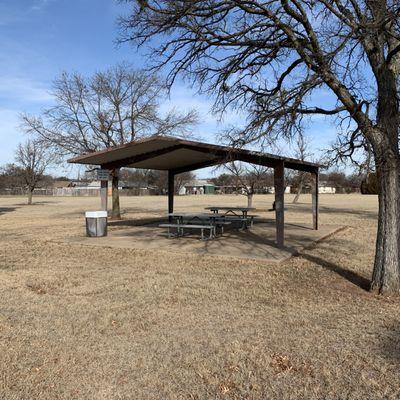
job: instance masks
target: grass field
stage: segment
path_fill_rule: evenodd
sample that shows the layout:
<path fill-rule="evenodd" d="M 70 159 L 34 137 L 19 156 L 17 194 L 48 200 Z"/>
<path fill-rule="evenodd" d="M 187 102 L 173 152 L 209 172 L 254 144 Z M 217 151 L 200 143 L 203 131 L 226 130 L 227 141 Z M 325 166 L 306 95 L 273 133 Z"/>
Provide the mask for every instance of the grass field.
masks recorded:
<path fill-rule="evenodd" d="M 103 248 L 68 244 L 64 239 L 84 232 L 83 211 L 98 208 L 99 198 L 37 198 L 34 206 L 25 206 L 23 198 L 0 197 L 0 399 L 310 399 L 400 399 L 400 328 L 399 299 L 382 298 L 366 291 L 372 270 L 376 228 L 377 200 L 375 196 L 347 195 L 321 195 L 321 222 L 346 225 L 346 229 L 281 265 L 270 264 L 260 261 L 203 257 L 144 250 Z M 165 197 L 122 197 L 121 202 L 125 217 L 138 219 L 164 215 L 167 201 Z M 194 196 L 176 198 L 176 209 L 182 211 L 200 211 L 205 205 L 245 205 L 245 198 L 238 196 Z M 298 205 L 287 204 L 287 221 L 311 224 L 310 197 L 304 195 Z M 254 201 L 258 214 L 272 205 L 272 196 L 257 196 Z"/>

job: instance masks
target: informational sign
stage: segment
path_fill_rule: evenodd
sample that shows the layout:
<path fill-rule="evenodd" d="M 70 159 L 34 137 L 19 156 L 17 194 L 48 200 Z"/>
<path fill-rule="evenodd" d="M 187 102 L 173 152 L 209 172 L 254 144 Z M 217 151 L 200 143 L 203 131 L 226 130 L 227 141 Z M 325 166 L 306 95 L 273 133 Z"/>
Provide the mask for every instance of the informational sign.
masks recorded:
<path fill-rule="evenodd" d="M 108 181 L 109 179 L 110 174 L 109 170 L 103 169 L 98 169 L 97 168 L 96 173 L 97 180 L 104 181 Z"/>

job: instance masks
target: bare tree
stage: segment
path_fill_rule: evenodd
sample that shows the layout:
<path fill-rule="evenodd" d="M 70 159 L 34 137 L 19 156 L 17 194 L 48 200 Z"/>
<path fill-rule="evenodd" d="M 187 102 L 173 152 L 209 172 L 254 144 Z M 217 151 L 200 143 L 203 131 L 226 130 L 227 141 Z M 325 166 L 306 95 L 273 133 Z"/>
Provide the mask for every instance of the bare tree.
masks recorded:
<path fill-rule="evenodd" d="M 146 170 L 146 179 L 149 185 L 156 187 L 161 194 L 167 193 L 168 187 L 168 176 L 167 171 L 155 170 Z M 190 171 L 175 175 L 174 185 L 174 189 L 175 193 L 179 193 L 180 189 L 187 183 L 195 179 L 195 174 Z"/>
<path fill-rule="evenodd" d="M 240 190 L 247 198 L 247 207 L 253 207 L 253 197 L 256 192 L 264 189 L 268 184 L 268 168 L 260 166 L 248 164 L 236 161 L 225 164 L 223 168 L 227 169 L 232 175 L 236 188 Z"/>
<path fill-rule="evenodd" d="M 18 189 L 22 190 L 25 186 L 25 182 L 23 178 L 23 171 L 21 167 L 14 164 L 7 164 L 4 166 L 0 167 L 0 189 Z"/>
<path fill-rule="evenodd" d="M 130 1 L 133 5 L 132 15 L 120 20 L 122 31 L 121 40 L 132 40 L 141 45 L 162 38 L 153 49 L 150 59 L 156 61 L 156 66 L 169 66 L 169 85 L 181 72 L 195 79 L 202 89 L 216 94 L 216 108 L 222 110 L 229 106 L 244 108 L 249 114 L 247 127 L 236 139 L 244 142 L 258 140 L 271 135 L 292 135 L 306 116 L 320 115 L 336 117 L 344 132 L 343 147 L 351 154 L 358 141 L 367 144 L 372 150 L 379 183 L 379 217 L 375 260 L 371 288 L 381 293 L 400 292 L 399 242 L 400 218 L 399 102 L 398 98 L 400 66 L 400 8 L 398 0 L 233 0 L 219 1 L 195 0 L 156 0 Z M 329 91 L 336 99 L 336 104 L 331 107 L 322 107 L 315 96 L 321 89 Z"/>
<path fill-rule="evenodd" d="M 189 172 L 184 172 L 176 175 L 175 178 L 175 193 L 179 193 L 182 188 L 187 184 L 196 179 L 196 176 L 194 172 L 188 171 Z"/>
<path fill-rule="evenodd" d="M 54 81 L 53 92 L 56 102 L 55 106 L 45 110 L 40 117 L 25 115 L 21 116 L 24 130 L 33 135 L 44 146 L 52 148 L 61 157 L 71 156 L 87 153 L 122 144 L 147 136 L 157 134 L 161 135 L 172 134 L 187 135 L 190 131 L 190 127 L 197 122 L 197 113 L 193 111 L 182 113 L 172 110 L 162 117 L 159 110 L 160 102 L 166 96 L 166 86 L 155 75 L 132 69 L 129 65 L 121 64 L 88 78 L 76 73 L 64 73 Z M 120 218 L 120 211 L 118 185 L 119 181 L 119 169 L 111 170 L 112 182 L 112 218 Z"/>
<path fill-rule="evenodd" d="M 29 140 L 24 143 L 19 145 L 16 152 L 16 160 L 20 167 L 21 177 L 27 188 L 28 194 L 28 204 L 31 205 L 34 190 L 39 182 L 43 179 L 45 170 L 53 161 L 52 155 L 39 143 L 33 140 Z"/>
<path fill-rule="evenodd" d="M 296 142 L 295 157 L 303 161 L 310 157 L 311 155 L 309 147 L 309 141 L 305 136 L 303 132 L 299 132 L 296 138 Z M 292 202 L 293 204 L 297 203 L 303 190 L 303 186 L 308 182 L 306 182 L 308 173 L 300 171 L 298 175 L 298 182 L 296 194 Z"/>

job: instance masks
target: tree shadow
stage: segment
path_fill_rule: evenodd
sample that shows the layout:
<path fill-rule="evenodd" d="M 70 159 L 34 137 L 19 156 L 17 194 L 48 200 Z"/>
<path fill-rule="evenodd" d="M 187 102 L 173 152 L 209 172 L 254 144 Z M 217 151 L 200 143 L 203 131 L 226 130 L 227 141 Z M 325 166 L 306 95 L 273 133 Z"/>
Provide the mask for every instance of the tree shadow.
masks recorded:
<path fill-rule="evenodd" d="M 349 208 L 336 208 L 324 207 L 320 207 L 320 212 L 321 212 L 329 214 L 344 214 L 355 215 L 365 219 L 370 219 L 377 220 L 378 216 L 378 212 L 376 211 L 361 210 L 357 210 Z"/>
<path fill-rule="evenodd" d="M 18 208 L 20 207 L 0 207 L 0 215 L 2 215 L 9 212 L 13 212 Z"/>
<path fill-rule="evenodd" d="M 350 282 L 355 285 L 368 292 L 370 288 L 370 281 L 366 278 L 359 274 L 355 272 L 342 267 L 336 264 L 316 256 L 304 253 L 301 253 L 299 256 L 324 268 L 330 271 L 334 272 Z"/>
<path fill-rule="evenodd" d="M 36 201 L 33 197 L 32 204 L 28 204 L 27 201 L 22 203 L 18 203 L 15 205 L 20 206 L 30 206 L 28 207 L 37 206 L 42 206 L 50 204 L 59 204 L 62 202 L 60 201 L 44 201 L 46 200 L 40 201 L 41 200 Z"/>
<path fill-rule="evenodd" d="M 293 223 L 285 223 L 285 226 L 291 226 L 307 230 L 312 230 L 313 232 L 314 228 L 309 226 Z"/>
<path fill-rule="evenodd" d="M 382 355 L 387 359 L 395 362 L 400 364 L 400 327 L 398 321 L 397 323 L 387 327 L 387 331 L 388 330 L 384 336 L 384 340 L 382 344 Z"/>
<path fill-rule="evenodd" d="M 368 219 L 377 220 L 378 216 L 377 211 L 363 210 L 359 210 L 352 208 L 337 208 L 319 205 L 319 210 L 320 214 L 341 214 L 348 215 L 357 216 L 364 219 Z M 304 203 L 299 203 L 295 204 L 292 204 L 287 208 L 291 211 L 299 213 L 311 213 L 311 205 Z"/>
<path fill-rule="evenodd" d="M 149 218 L 128 219 L 114 220 L 108 220 L 108 226 L 113 227 L 129 227 L 142 226 L 149 225 L 166 221 L 165 217 L 151 217 L 153 218 L 147 217 Z"/>

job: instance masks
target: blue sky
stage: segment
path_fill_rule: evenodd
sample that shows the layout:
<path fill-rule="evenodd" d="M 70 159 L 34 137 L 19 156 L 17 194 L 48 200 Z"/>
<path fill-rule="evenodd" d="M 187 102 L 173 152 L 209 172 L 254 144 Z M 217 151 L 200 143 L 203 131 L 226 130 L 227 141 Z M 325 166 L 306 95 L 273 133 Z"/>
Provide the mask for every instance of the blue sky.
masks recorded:
<path fill-rule="evenodd" d="M 24 112 L 35 114 L 45 107 L 51 105 L 53 100 L 49 92 L 52 80 L 63 71 L 76 71 L 86 75 L 126 60 L 138 67 L 144 66 L 145 60 L 131 45 L 116 46 L 115 42 L 118 34 L 116 23 L 116 17 L 125 11 L 124 7 L 112 0 L 1 0 L 0 5 L 0 136 L 2 144 L 0 148 L 0 165 L 14 161 L 14 152 L 18 143 L 26 139 L 19 127 L 19 113 Z M 210 115 L 212 100 L 196 95 L 194 91 L 180 82 L 172 90 L 170 99 L 163 104 L 163 111 L 175 107 L 182 111 L 194 108 L 200 112 L 202 122 L 197 129 L 197 135 L 209 142 L 215 141 L 215 134 L 228 123 L 241 124 L 244 118 L 232 111 L 220 123 L 217 116 Z M 316 154 L 319 149 L 326 148 L 335 136 L 335 128 L 322 118 L 309 126 L 307 133 Z M 68 167 L 59 169 L 55 172 L 73 174 L 77 172 Z M 204 177 L 210 174 L 209 170 L 201 171 L 198 175 Z M 320 93 L 322 103 L 329 94 Z M 283 149 L 284 154 L 291 155 L 291 149 Z"/>

